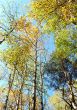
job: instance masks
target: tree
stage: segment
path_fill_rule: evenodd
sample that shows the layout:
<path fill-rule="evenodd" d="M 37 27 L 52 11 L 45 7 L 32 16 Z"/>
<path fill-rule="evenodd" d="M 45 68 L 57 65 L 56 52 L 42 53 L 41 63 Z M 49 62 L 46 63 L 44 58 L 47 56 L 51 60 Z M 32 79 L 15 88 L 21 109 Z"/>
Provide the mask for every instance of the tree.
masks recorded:
<path fill-rule="evenodd" d="M 53 56 L 49 62 L 46 66 L 47 69 L 46 69 L 48 73 L 51 73 L 50 78 L 51 86 L 55 88 L 55 89 L 59 89 L 59 92 L 60 90 L 62 94 L 62 98 L 65 102 L 70 108 L 75 110 L 76 108 L 76 100 L 77 100 L 75 95 L 76 89 L 77 88 L 74 88 L 76 82 L 76 78 L 77 78 L 75 74 L 76 68 L 74 68 L 74 65 L 73 65 L 75 62 L 72 64 L 72 62 L 67 59 L 65 59 L 57 58 Z"/>
<path fill-rule="evenodd" d="M 43 29 L 42 31 L 45 33 L 47 32 L 48 33 L 54 32 L 55 34 L 55 43 L 56 49 L 49 62 L 46 66 L 48 72 L 53 74 L 50 75 L 52 76 L 50 80 L 52 79 L 54 81 L 51 81 L 53 86 L 60 89 L 61 88 L 63 87 L 63 92 L 64 96 L 63 98 L 66 103 L 70 106 L 71 110 L 74 109 L 76 109 L 77 107 L 75 103 L 76 103 L 75 94 L 76 89 L 74 90 L 73 90 L 74 88 L 73 87 L 75 83 L 74 83 L 76 80 L 76 76 L 73 75 L 75 75 L 76 67 L 75 69 L 73 65 L 76 61 L 77 57 L 76 52 L 77 54 L 77 48 L 76 50 L 77 45 L 76 40 L 77 42 L 76 33 L 77 27 L 76 29 L 77 24 L 76 19 L 77 19 L 76 12 L 77 3 L 76 0 L 52 0 L 54 1 L 48 0 L 36 0 L 38 1 L 33 1 L 31 5 L 32 7 L 31 13 L 31 17 L 38 21 L 38 22 L 42 22 L 40 24 L 42 25 Z M 71 94 L 71 98 L 66 99 L 67 95 L 66 94 L 67 93 Z M 67 86 L 68 88 L 68 90 L 64 90 L 66 89 Z M 60 86 L 60 88 L 58 87 Z M 64 93 L 65 92 L 65 95 Z"/>
<path fill-rule="evenodd" d="M 73 23 L 76 24 L 76 20 L 77 18 L 76 13 L 77 1 L 75 0 L 51 0 L 53 1 L 49 0 L 42 0 L 44 1 L 40 0 L 41 1 L 38 0 L 34 1 L 33 1 L 31 5 L 32 11 L 31 10 L 32 14 L 31 14 L 34 19 L 41 21 L 46 21 L 46 23 L 49 23 L 51 29 L 52 26 L 55 30 L 59 26 L 60 29 L 60 23 L 63 27 L 66 23 L 67 24 Z"/>
<path fill-rule="evenodd" d="M 7 96 L 5 102 L 5 110 L 6 110 L 10 107 L 13 108 L 15 107 L 10 100 L 10 95 L 11 91 L 12 91 L 14 95 L 14 91 L 18 91 L 18 93 L 17 97 L 15 96 L 16 101 L 15 102 L 16 108 L 15 108 L 16 110 L 21 109 L 21 110 L 25 108 L 23 107 L 35 110 L 41 108 L 41 109 L 43 108 L 39 106 L 43 106 L 43 97 L 42 95 L 44 91 L 42 86 L 43 81 L 42 71 L 40 71 L 41 65 L 39 63 L 39 52 L 37 52 L 41 50 L 41 48 L 39 49 L 40 44 L 39 46 L 40 38 L 41 34 L 39 28 L 34 25 L 29 21 L 26 19 L 29 19 L 24 16 L 22 16 L 17 19 L 15 19 L 11 22 L 10 23 L 11 28 L 14 29 L 8 36 L 7 41 L 10 47 L 4 52 L 2 54 L 3 61 L 6 62 L 7 66 L 8 69 L 9 67 L 10 75 L 8 75 L 9 79 L 8 80 L 8 89 Z M 25 94 L 24 90 L 25 88 L 27 93 L 28 92 L 29 99 L 28 100 L 28 105 L 26 104 L 23 105 L 22 95 Z M 40 98 L 39 93 L 41 93 L 41 99 Z M 38 77 L 38 76 L 42 78 L 41 79 L 39 78 Z M 27 65 L 27 69 L 26 71 L 26 67 Z M 33 90 L 33 91 L 30 90 L 34 89 Z M 39 85 L 38 83 L 39 81 Z M 41 104 L 40 103 L 41 100 Z"/>

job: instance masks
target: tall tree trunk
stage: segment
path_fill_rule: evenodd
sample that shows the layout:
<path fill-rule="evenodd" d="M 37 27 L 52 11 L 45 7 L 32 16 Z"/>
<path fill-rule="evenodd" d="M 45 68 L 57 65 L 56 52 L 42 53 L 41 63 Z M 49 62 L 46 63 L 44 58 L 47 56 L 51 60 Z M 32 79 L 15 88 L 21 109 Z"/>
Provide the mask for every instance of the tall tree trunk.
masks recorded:
<path fill-rule="evenodd" d="M 37 40 L 36 38 L 35 49 L 35 64 L 34 77 L 34 91 L 33 104 L 33 110 L 36 110 L 36 96 L 37 84 L 36 85 L 37 81 Z"/>
<path fill-rule="evenodd" d="M 42 67 L 41 56 L 40 57 L 40 70 L 41 82 L 41 91 L 40 89 L 41 93 L 41 110 L 44 110 L 43 99 L 43 72 Z"/>

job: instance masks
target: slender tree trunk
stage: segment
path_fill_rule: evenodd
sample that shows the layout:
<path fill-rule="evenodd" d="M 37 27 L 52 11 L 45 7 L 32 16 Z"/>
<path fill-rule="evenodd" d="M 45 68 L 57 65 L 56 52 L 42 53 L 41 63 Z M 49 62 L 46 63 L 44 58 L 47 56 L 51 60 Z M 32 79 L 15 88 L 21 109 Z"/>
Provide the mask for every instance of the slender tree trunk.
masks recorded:
<path fill-rule="evenodd" d="M 43 87 L 41 87 L 41 110 L 44 110 L 43 101 L 43 95 L 42 90 L 43 92 Z"/>
<path fill-rule="evenodd" d="M 40 57 L 40 70 L 41 82 L 41 110 L 44 110 L 43 99 L 43 74 L 42 67 L 41 56 Z"/>
<path fill-rule="evenodd" d="M 73 106 L 72 103 L 75 103 L 75 100 L 73 90 L 73 85 L 72 76 L 72 72 L 69 76 L 70 81 L 69 82 L 71 94 L 72 98 L 71 97 L 71 110 L 73 110 Z"/>
<path fill-rule="evenodd" d="M 33 104 L 33 110 L 36 110 L 36 95 L 37 83 L 36 85 L 37 81 L 37 40 L 36 38 L 35 49 L 35 64 L 34 77 L 34 91 Z"/>
<path fill-rule="evenodd" d="M 23 84 L 22 84 L 20 89 L 19 94 L 17 106 L 17 110 L 19 110 L 21 107 L 21 110 L 22 110 L 22 96 Z"/>
<path fill-rule="evenodd" d="M 14 71 L 12 81 L 11 78 L 12 75 L 10 73 L 9 80 L 9 88 L 8 93 L 6 97 L 5 103 L 4 110 L 9 110 L 7 109 L 8 103 L 10 92 L 12 88 L 13 83 L 15 75 L 15 71 L 16 71 L 14 67 Z"/>
<path fill-rule="evenodd" d="M 19 93 L 18 102 L 17 106 L 17 110 L 21 109 L 22 110 L 22 93 L 25 80 L 25 76 L 21 78 L 23 78 L 21 85 L 21 87 Z M 22 73 L 23 75 L 23 72 Z"/>

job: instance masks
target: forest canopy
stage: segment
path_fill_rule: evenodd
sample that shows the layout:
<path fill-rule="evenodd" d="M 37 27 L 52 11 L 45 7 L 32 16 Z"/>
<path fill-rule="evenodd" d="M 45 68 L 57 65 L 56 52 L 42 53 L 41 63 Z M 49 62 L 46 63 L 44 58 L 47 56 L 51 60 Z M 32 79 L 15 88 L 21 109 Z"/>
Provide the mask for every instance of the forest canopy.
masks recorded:
<path fill-rule="evenodd" d="M 4 4 L 0 4 L 2 8 L 1 7 L 0 20 L 0 43 L 1 47 L 0 54 L 0 61 L 1 69 L 0 78 L 0 82 L 3 86 L 0 86 L 0 109 L 3 110 L 77 110 L 77 0 L 25 0 L 27 1 L 21 0 L 11 1 L 7 3 L 7 1 L 8 0 L 5 0 L 6 2 L 1 2 Z M 6 47 L 6 43 L 8 48 L 3 48 L 3 46 Z"/>

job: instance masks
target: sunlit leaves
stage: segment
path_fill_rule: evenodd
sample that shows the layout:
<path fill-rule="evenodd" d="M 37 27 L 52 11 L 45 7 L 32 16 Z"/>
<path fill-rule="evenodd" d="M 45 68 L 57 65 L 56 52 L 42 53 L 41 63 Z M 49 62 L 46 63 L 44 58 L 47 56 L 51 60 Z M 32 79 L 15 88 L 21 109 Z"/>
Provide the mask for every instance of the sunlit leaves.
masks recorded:
<path fill-rule="evenodd" d="M 32 22 L 26 19 L 29 19 L 24 16 L 22 16 L 12 24 L 16 24 L 15 29 L 15 33 L 16 33 L 14 37 L 17 36 L 17 40 L 18 38 L 24 41 L 24 43 L 28 42 L 28 43 L 32 41 L 32 42 L 37 38 L 35 37 L 40 37 L 40 32 L 38 28 L 39 27 L 37 27 L 31 23 Z"/>
<path fill-rule="evenodd" d="M 36 1 L 34 0 L 31 5 L 31 9 L 32 9 L 30 14 L 29 16 L 35 19 L 40 22 L 41 22 L 45 23 L 43 24 L 44 28 L 44 32 L 48 32 L 49 33 L 54 31 L 54 32 L 59 29 L 60 31 L 63 27 L 64 28 L 68 25 L 72 23 L 76 25 L 77 23 L 77 11 L 76 13 L 77 7 L 77 3 L 76 1 L 68 0 L 36 0 Z"/>
<path fill-rule="evenodd" d="M 55 92 L 55 94 L 49 98 L 49 103 L 52 104 L 54 105 L 52 106 L 54 106 L 56 110 L 58 109 L 61 110 L 65 108 L 65 103 L 61 98 L 61 92 L 60 94 L 57 90 L 57 92 Z"/>
<path fill-rule="evenodd" d="M 51 33 L 51 30 L 53 33 L 55 29 L 56 30 L 58 27 L 58 26 L 54 24 L 60 23 L 58 22 L 58 18 L 55 14 L 53 17 L 47 20 L 46 24 L 45 24 L 43 29 L 46 34 L 46 32 L 47 30 L 47 33 Z"/>
<path fill-rule="evenodd" d="M 54 0 L 50 1 L 52 0 L 36 0 L 38 1 L 34 1 L 32 4 L 32 8 L 34 12 L 31 14 L 33 18 L 34 17 L 36 19 L 43 20 L 43 18 L 46 19 L 47 19 L 47 18 L 51 12 L 51 9 L 53 11 L 55 5 L 56 7 L 56 1 Z"/>
<path fill-rule="evenodd" d="M 76 3 L 77 3 L 75 0 L 74 2 L 71 0 L 72 1 L 68 0 L 69 1 L 65 0 L 35 0 L 37 1 L 33 1 L 32 6 L 33 11 L 32 16 L 33 17 L 36 19 L 37 19 L 43 20 L 50 19 L 54 12 L 59 18 L 59 19 L 63 19 L 64 21 L 69 23 L 72 22 L 76 22 L 77 15 L 76 14 L 77 7 Z"/>
<path fill-rule="evenodd" d="M 18 66 L 21 70 L 24 69 L 25 65 L 24 67 L 26 61 L 28 60 L 28 56 L 30 51 L 29 47 L 24 45 L 25 46 L 19 46 L 21 47 L 18 46 L 10 48 L 6 51 L 3 53 L 3 57 L 4 61 L 5 61 L 11 65 L 13 66 L 15 64 L 19 65 Z"/>

